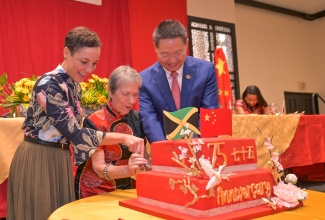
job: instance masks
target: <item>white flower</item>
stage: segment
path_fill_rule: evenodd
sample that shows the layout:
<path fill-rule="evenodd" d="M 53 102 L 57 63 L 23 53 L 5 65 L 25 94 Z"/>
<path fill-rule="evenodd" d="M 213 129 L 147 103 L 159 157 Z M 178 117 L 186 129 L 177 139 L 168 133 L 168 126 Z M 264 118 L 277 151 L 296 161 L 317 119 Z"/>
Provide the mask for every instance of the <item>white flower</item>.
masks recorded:
<path fill-rule="evenodd" d="M 196 161 L 197 160 L 193 157 L 190 157 L 188 161 L 192 164 L 194 164 Z"/>
<path fill-rule="evenodd" d="M 202 145 L 204 144 L 203 139 L 198 139 L 198 142 L 197 142 L 193 140 L 191 144 L 192 145 L 194 145 L 195 152 L 201 151 L 202 149 Z"/>
<path fill-rule="evenodd" d="M 272 139 L 271 138 L 267 138 L 264 144 L 267 148 L 271 150 L 272 149 L 275 147 L 272 145 Z"/>
<path fill-rule="evenodd" d="M 186 148 L 184 148 L 180 146 L 178 148 L 181 152 L 181 154 L 179 156 L 179 160 L 181 160 L 185 158 L 187 158 L 187 153 L 188 149 Z"/>
<path fill-rule="evenodd" d="M 180 135 L 185 136 L 189 136 L 191 132 L 191 130 L 187 129 L 183 130 L 185 129 L 181 129 L 180 134 Z"/>
<path fill-rule="evenodd" d="M 294 174 L 287 174 L 285 178 L 285 182 L 287 183 L 296 184 L 298 179 L 297 180 L 297 176 Z"/>

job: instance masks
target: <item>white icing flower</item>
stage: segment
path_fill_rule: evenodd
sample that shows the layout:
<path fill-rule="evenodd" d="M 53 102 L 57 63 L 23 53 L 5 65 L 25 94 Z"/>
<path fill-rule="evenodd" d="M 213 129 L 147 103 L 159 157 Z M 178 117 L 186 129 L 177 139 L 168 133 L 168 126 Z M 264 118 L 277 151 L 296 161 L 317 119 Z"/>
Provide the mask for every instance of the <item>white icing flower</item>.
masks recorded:
<path fill-rule="evenodd" d="M 275 197 L 271 198 L 271 199 L 274 203 L 280 207 L 284 206 L 285 207 L 289 208 L 294 207 L 298 205 L 300 200 L 303 200 L 307 198 L 308 194 L 308 193 L 294 185 L 290 183 L 286 184 L 282 181 L 280 181 L 277 186 L 273 186 Z"/>
<path fill-rule="evenodd" d="M 272 149 L 275 147 L 272 145 L 272 139 L 271 138 L 267 138 L 264 144 L 267 148 L 271 150 Z"/>
<path fill-rule="evenodd" d="M 203 139 L 198 139 L 198 142 L 197 142 L 193 140 L 191 143 L 192 146 L 193 144 L 194 148 L 192 148 L 196 151 L 195 152 L 201 151 L 202 149 L 202 145 L 204 144 Z"/>
<path fill-rule="evenodd" d="M 294 174 L 287 174 L 285 180 L 286 183 L 296 184 L 298 179 L 297 180 L 297 176 Z"/>
<path fill-rule="evenodd" d="M 181 152 L 181 154 L 179 156 L 179 160 L 181 160 L 188 157 L 187 154 L 188 149 L 186 148 L 184 148 L 180 146 L 178 148 Z"/>

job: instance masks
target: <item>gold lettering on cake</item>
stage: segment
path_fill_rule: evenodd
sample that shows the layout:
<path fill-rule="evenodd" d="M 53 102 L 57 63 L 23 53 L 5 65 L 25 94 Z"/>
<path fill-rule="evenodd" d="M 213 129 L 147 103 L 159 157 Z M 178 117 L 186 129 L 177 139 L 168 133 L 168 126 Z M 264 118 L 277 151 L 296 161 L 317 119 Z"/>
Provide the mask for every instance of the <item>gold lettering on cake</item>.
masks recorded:
<path fill-rule="evenodd" d="M 245 146 L 248 148 L 248 152 L 247 159 L 251 159 L 255 158 L 255 155 L 253 149 L 256 147 L 254 146 Z"/>
<path fill-rule="evenodd" d="M 255 158 L 254 151 L 252 149 L 255 147 L 253 146 L 246 146 L 246 147 L 248 150 L 245 149 L 245 146 L 240 147 L 243 149 L 239 150 L 235 149 L 237 148 L 233 148 L 233 152 L 231 154 L 233 157 L 234 161 L 246 160 L 246 156 L 247 154 L 247 159 L 251 159 Z M 241 159 L 240 157 L 241 155 Z"/>
<path fill-rule="evenodd" d="M 217 203 L 218 205 L 222 205 L 229 204 L 235 202 L 239 202 L 243 200 L 243 198 L 247 200 L 253 198 L 257 198 L 257 196 L 265 196 L 269 197 L 271 194 L 271 185 L 269 182 L 263 181 L 265 182 L 254 183 L 244 186 L 227 190 L 223 190 L 221 186 L 218 186 L 217 189 L 216 197 Z"/>
<path fill-rule="evenodd" d="M 250 198 L 250 187 L 249 186 L 247 187 L 240 187 L 241 195 L 246 199 Z"/>
<path fill-rule="evenodd" d="M 235 188 L 233 192 L 233 201 L 235 202 L 242 201 L 242 194 L 240 193 L 240 189 L 236 188 Z"/>
<path fill-rule="evenodd" d="M 220 149 L 220 145 L 226 144 L 223 142 L 219 142 L 217 143 L 208 143 L 207 145 L 208 149 L 211 145 L 214 147 L 212 161 L 213 168 L 215 167 L 216 159 L 217 161 L 217 156 L 222 156 L 223 158 L 223 162 L 219 163 L 218 162 L 218 166 L 219 166 L 225 163 L 226 165 L 227 163 L 227 158 L 226 154 L 221 152 Z"/>

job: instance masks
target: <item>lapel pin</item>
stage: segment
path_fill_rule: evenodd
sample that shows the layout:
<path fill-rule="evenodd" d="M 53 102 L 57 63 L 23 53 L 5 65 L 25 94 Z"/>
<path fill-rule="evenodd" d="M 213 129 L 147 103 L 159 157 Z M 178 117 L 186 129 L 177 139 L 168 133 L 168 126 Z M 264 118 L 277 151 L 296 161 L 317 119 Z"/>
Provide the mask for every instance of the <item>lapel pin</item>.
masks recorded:
<path fill-rule="evenodd" d="M 186 75 L 186 79 L 190 79 L 192 77 L 190 75 Z"/>

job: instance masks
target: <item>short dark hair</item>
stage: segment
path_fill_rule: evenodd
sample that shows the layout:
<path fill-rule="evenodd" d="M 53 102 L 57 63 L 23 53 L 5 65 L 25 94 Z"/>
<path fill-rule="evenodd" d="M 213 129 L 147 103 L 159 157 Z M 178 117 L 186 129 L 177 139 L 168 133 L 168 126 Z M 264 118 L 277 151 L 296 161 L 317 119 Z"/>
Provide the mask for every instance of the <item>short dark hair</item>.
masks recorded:
<path fill-rule="evenodd" d="M 81 26 L 73 29 L 66 35 L 65 40 L 65 44 L 64 46 L 68 48 L 72 55 L 78 50 L 81 48 L 86 47 L 101 47 L 102 44 L 97 34 L 93 31 L 85 27 Z"/>
<path fill-rule="evenodd" d="M 153 33 L 153 40 L 156 48 L 160 47 L 159 46 L 159 41 L 162 39 L 171 39 L 179 37 L 183 40 L 184 44 L 186 44 L 187 40 L 187 31 L 184 25 L 179 22 L 179 21 L 171 19 L 167 20 L 165 20 L 160 23 L 155 29 Z"/>

